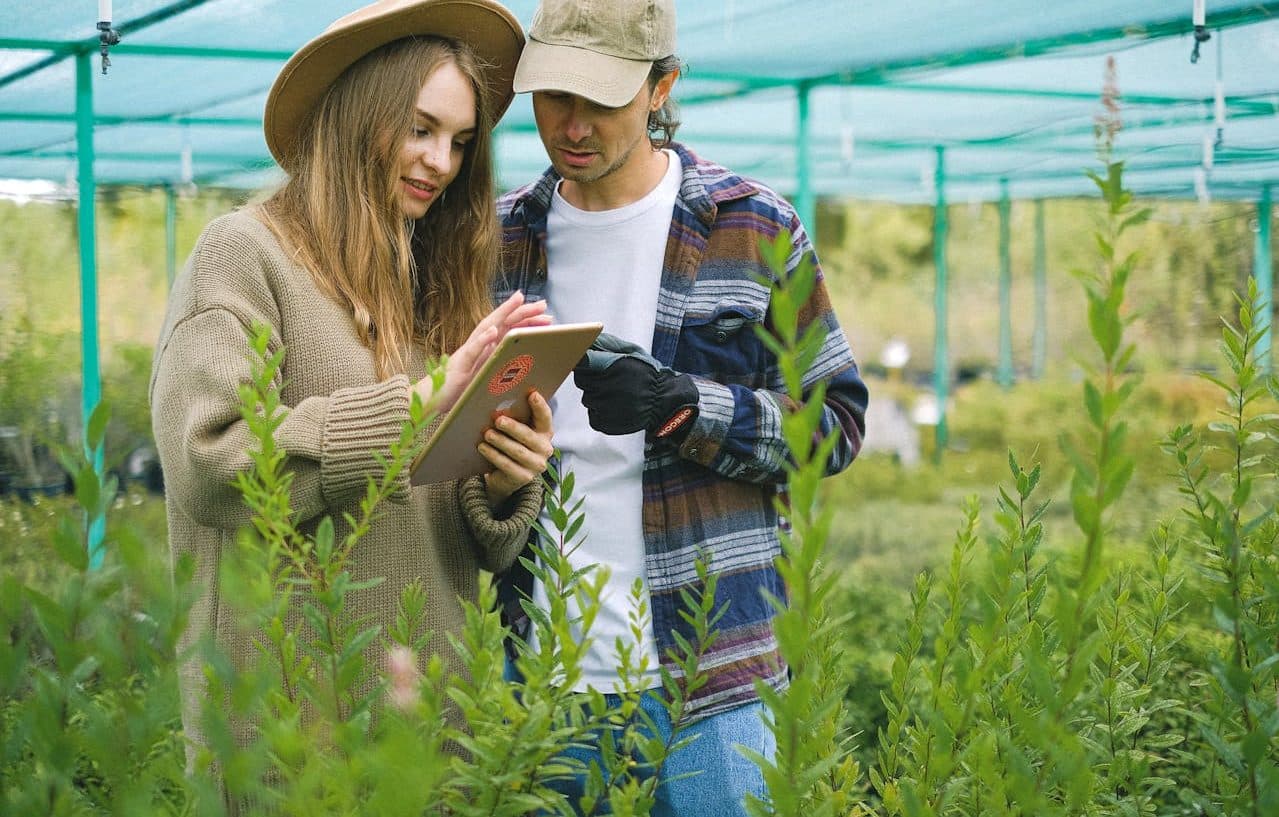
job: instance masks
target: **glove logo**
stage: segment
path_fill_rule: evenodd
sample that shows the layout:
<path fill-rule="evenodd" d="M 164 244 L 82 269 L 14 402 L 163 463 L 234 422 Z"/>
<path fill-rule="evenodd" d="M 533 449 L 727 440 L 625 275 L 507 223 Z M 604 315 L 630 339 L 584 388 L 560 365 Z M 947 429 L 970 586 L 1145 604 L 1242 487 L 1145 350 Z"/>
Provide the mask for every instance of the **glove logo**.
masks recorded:
<path fill-rule="evenodd" d="M 663 438 L 668 436 L 684 425 L 694 415 L 694 410 L 690 407 L 682 408 L 664 424 L 659 428 L 655 434 L 656 437 Z"/>
<path fill-rule="evenodd" d="M 510 390 L 523 381 L 534 366 L 534 358 L 530 355 L 525 354 L 517 356 L 506 362 L 490 380 L 487 386 L 488 391 L 491 395 L 498 396 Z"/>

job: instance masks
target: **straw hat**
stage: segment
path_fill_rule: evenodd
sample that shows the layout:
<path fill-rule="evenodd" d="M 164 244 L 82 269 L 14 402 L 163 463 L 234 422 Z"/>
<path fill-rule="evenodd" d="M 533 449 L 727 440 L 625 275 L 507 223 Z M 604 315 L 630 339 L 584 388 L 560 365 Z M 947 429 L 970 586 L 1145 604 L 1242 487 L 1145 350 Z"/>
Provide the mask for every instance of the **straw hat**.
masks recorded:
<path fill-rule="evenodd" d="M 315 108 L 331 84 L 351 65 L 370 52 L 397 39 L 414 35 L 436 35 L 465 42 L 487 66 L 485 71 L 492 94 L 494 121 L 500 118 L 512 101 L 512 79 L 525 38 L 518 18 L 495 0 L 380 0 L 338 19 L 293 55 L 277 77 L 266 100 L 264 128 L 267 145 L 278 162 L 288 170 L 296 145 L 296 137 L 307 115 Z"/>

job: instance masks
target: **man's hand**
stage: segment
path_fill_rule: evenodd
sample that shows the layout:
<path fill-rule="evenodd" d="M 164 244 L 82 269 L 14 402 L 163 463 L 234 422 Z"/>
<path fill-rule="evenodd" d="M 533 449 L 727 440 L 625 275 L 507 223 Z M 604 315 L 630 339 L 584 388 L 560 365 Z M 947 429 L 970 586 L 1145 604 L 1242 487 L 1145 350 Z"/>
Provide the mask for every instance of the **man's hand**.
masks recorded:
<path fill-rule="evenodd" d="M 620 435 L 644 430 L 650 438 L 680 441 L 696 419 L 699 393 L 692 378 L 664 366 L 638 346 L 603 332 L 574 369 L 574 382 L 581 391 L 591 427 L 605 434 Z"/>

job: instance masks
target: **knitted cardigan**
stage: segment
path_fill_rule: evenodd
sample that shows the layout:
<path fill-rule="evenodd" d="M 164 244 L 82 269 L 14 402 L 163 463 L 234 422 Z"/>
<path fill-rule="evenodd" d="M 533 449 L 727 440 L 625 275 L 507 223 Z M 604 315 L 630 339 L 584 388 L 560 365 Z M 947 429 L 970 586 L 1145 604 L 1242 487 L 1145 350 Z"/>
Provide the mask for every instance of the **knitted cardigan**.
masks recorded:
<path fill-rule="evenodd" d="M 180 648 L 183 652 L 208 633 L 237 666 L 250 666 L 262 660 L 219 585 L 219 564 L 233 553 L 237 532 L 251 515 L 232 483 L 237 473 L 248 470 L 251 441 L 239 413 L 238 389 L 250 376 L 248 330 L 257 322 L 271 327 L 270 350 L 286 349 L 278 385 L 288 414 L 276 431 L 276 442 L 287 455 L 286 468 L 293 473 L 291 504 L 307 533 L 325 516 L 332 517 L 339 542 L 348 530 L 343 514 L 356 514 L 369 477 L 382 473 L 374 455 L 386 452 L 409 417 L 410 380 L 406 375 L 378 378 L 372 352 L 358 339 L 348 310 L 320 292 L 308 271 L 292 261 L 270 230 L 248 210 L 220 217 L 206 227 L 172 292 L 154 360 L 150 393 L 154 432 L 165 478 L 171 557 L 193 556 L 198 595 Z M 386 629 L 394 620 L 397 601 L 404 586 L 419 580 L 427 590 L 427 627 L 433 632 L 427 652 L 440 655 L 449 672 L 463 669 L 446 637 L 463 627 L 462 600 L 477 599 L 478 570 L 501 571 L 510 566 L 523 545 L 543 499 L 538 481 L 518 491 L 507 504 L 504 519 L 492 515 L 480 477 L 414 488 L 405 469 L 390 501 L 383 504 L 370 531 L 356 546 L 347 565 L 355 582 L 382 577 L 381 585 L 348 596 L 348 614 Z M 203 743 L 198 710 L 205 697 L 204 675 L 196 659 L 182 667 L 183 723 L 190 742 Z M 386 665 L 380 639 L 368 648 L 366 658 L 375 670 Z M 409 371 L 424 372 L 424 355 L 418 351 Z M 235 729 L 239 741 L 248 738 L 248 726 Z"/>

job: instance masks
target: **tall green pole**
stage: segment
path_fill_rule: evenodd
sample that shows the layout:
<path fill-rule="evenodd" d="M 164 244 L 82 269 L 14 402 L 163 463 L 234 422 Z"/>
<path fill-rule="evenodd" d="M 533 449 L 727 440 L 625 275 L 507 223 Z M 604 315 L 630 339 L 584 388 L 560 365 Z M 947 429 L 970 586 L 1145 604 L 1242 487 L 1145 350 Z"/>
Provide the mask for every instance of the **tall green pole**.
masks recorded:
<path fill-rule="evenodd" d="M 490 155 L 492 159 L 492 176 L 495 192 L 499 195 L 505 192 L 505 180 L 502 173 L 502 158 L 501 153 L 505 136 L 505 130 L 500 128 L 492 131 L 491 136 Z"/>
<path fill-rule="evenodd" d="M 797 85 L 798 115 L 796 146 L 796 207 L 798 215 L 808 234 L 811 242 L 816 245 L 815 201 L 811 186 L 810 143 L 810 99 L 811 83 L 802 82 Z"/>
<path fill-rule="evenodd" d="M 166 247 L 166 278 L 169 289 L 171 289 L 176 275 L 176 265 L 177 243 L 176 231 L 177 225 L 177 192 L 173 185 L 165 185 L 165 225 Z"/>
<path fill-rule="evenodd" d="M 1000 264 L 999 287 L 999 355 L 996 376 L 997 383 L 1006 389 L 1012 386 L 1013 379 L 1012 324 L 1011 290 L 1012 282 L 1010 240 L 1010 222 L 1011 206 L 1007 179 L 1000 180 L 999 220 L 999 260 Z"/>
<path fill-rule="evenodd" d="M 76 55 L 76 126 L 78 173 L 78 229 L 81 302 L 82 400 L 82 428 L 87 428 L 89 420 L 101 399 L 99 352 L 95 200 L 93 105 L 92 90 L 91 52 L 83 51 Z M 104 521 L 99 517 L 89 526 L 88 539 L 91 566 L 100 566 L 103 556 Z M 101 477 L 103 470 L 103 451 L 100 444 L 96 450 L 86 452 Z"/>
<path fill-rule="evenodd" d="M 1256 350 L 1257 358 L 1262 368 L 1268 372 L 1272 370 L 1272 332 L 1271 328 L 1273 311 L 1273 261 L 1271 224 L 1272 220 L 1272 209 L 1271 186 L 1265 185 L 1257 206 L 1258 224 L 1254 265 L 1254 278 L 1257 284 L 1258 300 L 1261 305 L 1260 322 L 1264 329 Z"/>
<path fill-rule="evenodd" d="M 1032 378 L 1039 379 L 1044 376 L 1046 367 L 1047 303 L 1047 282 L 1045 208 L 1043 200 L 1035 200 L 1034 205 L 1034 272 L 1035 318 L 1032 343 Z"/>
<path fill-rule="evenodd" d="M 933 245 L 935 270 L 935 331 L 934 386 L 938 412 L 935 439 L 934 462 L 940 463 L 943 452 L 948 443 L 948 431 L 947 410 L 949 379 L 947 298 L 948 278 L 946 255 L 947 231 L 947 206 L 945 194 L 945 148 L 939 145 L 936 149 L 936 163 L 934 177 L 936 200 L 935 204 Z"/>

